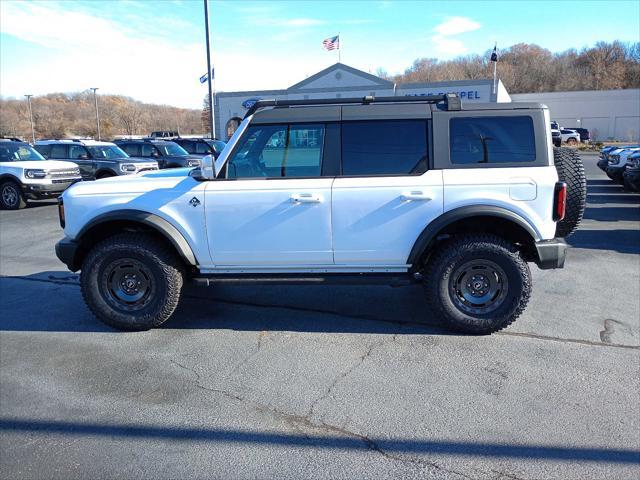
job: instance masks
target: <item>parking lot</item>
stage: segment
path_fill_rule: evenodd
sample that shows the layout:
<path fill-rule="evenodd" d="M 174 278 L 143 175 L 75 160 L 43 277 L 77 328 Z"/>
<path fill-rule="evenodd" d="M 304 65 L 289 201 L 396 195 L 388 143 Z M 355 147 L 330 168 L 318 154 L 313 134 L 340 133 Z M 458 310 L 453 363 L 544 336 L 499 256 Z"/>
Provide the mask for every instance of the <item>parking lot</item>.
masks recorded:
<path fill-rule="evenodd" d="M 54 255 L 53 246 L 62 235 L 54 202 L 39 202 L 21 211 L 0 211 L 0 430 L 0 478 L 448 478 L 499 479 L 563 478 L 636 478 L 640 477 L 640 194 L 626 193 L 596 168 L 597 154 L 584 154 L 589 187 L 588 206 L 581 228 L 569 241 L 571 247 L 564 270 L 538 270 L 533 264 L 534 292 L 528 309 L 512 327 L 491 336 L 479 337 L 451 334 L 428 313 L 420 287 L 223 286 L 210 289 L 190 287 L 178 312 L 163 328 L 141 333 L 123 333 L 110 330 L 91 316 L 81 298 L 77 275 L 69 273 Z"/>

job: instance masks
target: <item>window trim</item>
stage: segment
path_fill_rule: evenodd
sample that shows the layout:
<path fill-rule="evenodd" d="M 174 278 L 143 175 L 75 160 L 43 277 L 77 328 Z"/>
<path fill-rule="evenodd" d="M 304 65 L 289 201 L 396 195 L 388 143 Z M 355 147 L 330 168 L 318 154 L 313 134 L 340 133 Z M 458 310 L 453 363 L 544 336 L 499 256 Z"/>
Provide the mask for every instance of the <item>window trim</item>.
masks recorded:
<path fill-rule="evenodd" d="M 292 180 L 307 179 L 332 178 L 336 175 L 325 174 L 325 170 L 324 166 L 326 158 L 328 132 L 330 123 L 338 125 L 340 122 L 335 121 L 331 122 L 323 121 L 307 121 L 305 122 L 284 122 L 258 123 L 248 126 L 240 139 L 235 144 L 233 149 L 230 153 L 227 160 L 215 180 L 216 181 L 224 180 L 225 181 L 244 181 L 267 180 Z M 272 177 L 256 177 L 234 178 L 227 178 L 228 167 L 237 152 L 240 148 L 241 143 L 240 140 L 249 134 L 249 130 L 251 126 L 262 127 L 276 127 L 285 126 L 287 131 L 293 126 L 298 126 L 301 125 L 322 125 L 324 129 L 322 152 L 322 156 L 320 160 L 320 176 Z"/>
<path fill-rule="evenodd" d="M 396 118 L 390 119 L 380 118 L 382 119 L 360 120 L 356 119 L 352 120 L 345 120 L 340 122 L 340 160 L 339 175 L 335 176 L 338 178 L 368 178 L 391 177 L 419 177 L 425 174 L 432 169 L 432 152 L 430 138 L 430 118 L 415 118 Z M 343 174 L 343 160 L 342 125 L 352 123 L 377 123 L 384 122 L 388 123 L 399 122 L 405 122 L 408 121 L 418 121 L 425 122 L 425 139 L 427 143 L 427 148 L 426 152 L 427 158 L 427 167 L 425 171 L 418 173 L 392 173 L 370 174 L 347 175 Z"/>

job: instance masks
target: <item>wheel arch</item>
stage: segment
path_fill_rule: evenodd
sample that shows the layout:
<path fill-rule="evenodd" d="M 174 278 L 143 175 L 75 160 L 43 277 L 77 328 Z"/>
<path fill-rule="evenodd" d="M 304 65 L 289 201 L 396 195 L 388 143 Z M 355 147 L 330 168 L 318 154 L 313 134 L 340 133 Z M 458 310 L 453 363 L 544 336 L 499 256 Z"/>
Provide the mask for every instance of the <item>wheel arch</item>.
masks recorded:
<path fill-rule="evenodd" d="M 0 182 L 7 181 L 5 180 L 10 180 L 16 183 L 20 186 L 22 186 L 22 182 L 19 178 L 12 174 L 8 173 L 3 173 L 1 174 L 0 175 Z"/>
<path fill-rule="evenodd" d="M 456 208 L 446 212 L 426 226 L 416 240 L 407 259 L 407 264 L 415 266 L 421 265 L 428 256 L 433 246 L 444 236 L 448 236 L 458 233 L 494 233 L 522 245 L 523 253 L 532 260 L 538 257 L 535 248 L 535 242 L 540 240 L 541 236 L 537 229 L 519 214 L 502 207 L 475 205 Z"/>
<path fill-rule="evenodd" d="M 120 210 L 106 213 L 94 218 L 81 229 L 75 238 L 78 248 L 72 265 L 78 270 L 85 256 L 94 245 L 105 238 L 124 231 L 147 231 L 155 234 L 162 238 L 173 247 L 187 267 L 199 265 L 197 259 L 189 243 L 178 229 L 167 220 L 155 214 L 138 210 Z"/>
<path fill-rule="evenodd" d="M 99 179 L 102 175 L 106 174 L 107 177 L 118 176 L 117 172 L 114 172 L 112 169 L 103 167 L 96 171 L 94 175 L 94 178 Z"/>

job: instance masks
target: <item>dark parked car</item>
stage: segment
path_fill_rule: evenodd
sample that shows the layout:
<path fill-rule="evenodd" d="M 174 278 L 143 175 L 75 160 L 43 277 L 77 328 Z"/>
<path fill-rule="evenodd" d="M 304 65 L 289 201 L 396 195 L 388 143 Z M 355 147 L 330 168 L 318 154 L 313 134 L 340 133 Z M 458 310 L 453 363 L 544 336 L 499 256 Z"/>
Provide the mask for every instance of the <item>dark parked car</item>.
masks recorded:
<path fill-rule="evenodd" d="M 627 157 L 627 164 L 624 172 L 623 173 L 623 182 L 626 189 L 635 191 L 640 193 L 640 152 L 636 152 Z"/>
<path fill-rule="evenodd" d="M 580 141 L 584 143 L 588 143 L 590 140 L 590 133 L 588 129 L 584 128 L 569 128 L 579 133 L 580 137 Z"/>
<path fill-rule="evenodd" d="M 175 131 L 155 131 L 148 135 L 152 138 L 172 139 L 176 137 L 179 137 L 179 132 Z"/>
<path fill-rule="evenodd" d="M 63 160 L 73 162 L 79 166 L 81 175 L 84 180 L 92 180 L 121 175 L 133 174 L 151 170 L 158 170 L 158 163 L 154 160 L 148 160 L 137 158 L 131 158 L 114 143 L 89 140 L 56 140 L 43 140 L 37 141 L 34 147 L 38 152 L 46 158 L 54 160 Z"/>
<path fill-rule="evenodd" d="M 217 158 L 226 145 L 226 143 L 217 139 L 201 138 L 178 138 L 173 140 L 189 153 L 200 157 L 211 154 L 216 158 Z"/>
<path fill-rule="evenodd" d="M 168 168 L 191 167 L 200 167 L 200 157 L 190 154 L 175 142 L 162 140 L 150 139 L 142 139 L 140 140 L 116 140 L 115 143 L 131 156 L 153 159 L 157 161 L 161 169 Z"/>

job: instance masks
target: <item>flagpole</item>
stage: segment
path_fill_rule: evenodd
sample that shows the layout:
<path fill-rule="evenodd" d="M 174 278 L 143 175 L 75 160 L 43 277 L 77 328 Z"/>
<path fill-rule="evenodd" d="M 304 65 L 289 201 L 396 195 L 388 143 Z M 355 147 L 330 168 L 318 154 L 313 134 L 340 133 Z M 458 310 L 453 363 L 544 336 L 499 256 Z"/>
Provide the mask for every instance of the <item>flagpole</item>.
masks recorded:
<path fill-rule="evenodd" d="M 212 75 L 211 69 L 210 40 L 209 24 L 208 5 L 208 0 L 204 0 L 205 26 L 206 39 L 207 69 L 208 95 L 209 117 L 209 126 L 211 138 L 215 138 L 213 102 Z"/>
<path fill-rule="evenodd" d="M 341 63 L 341 56 L 342 44 L 342 40 L 339 31 L 338 36 L 338 52 L 339 62 L 337 63 Z"/>

